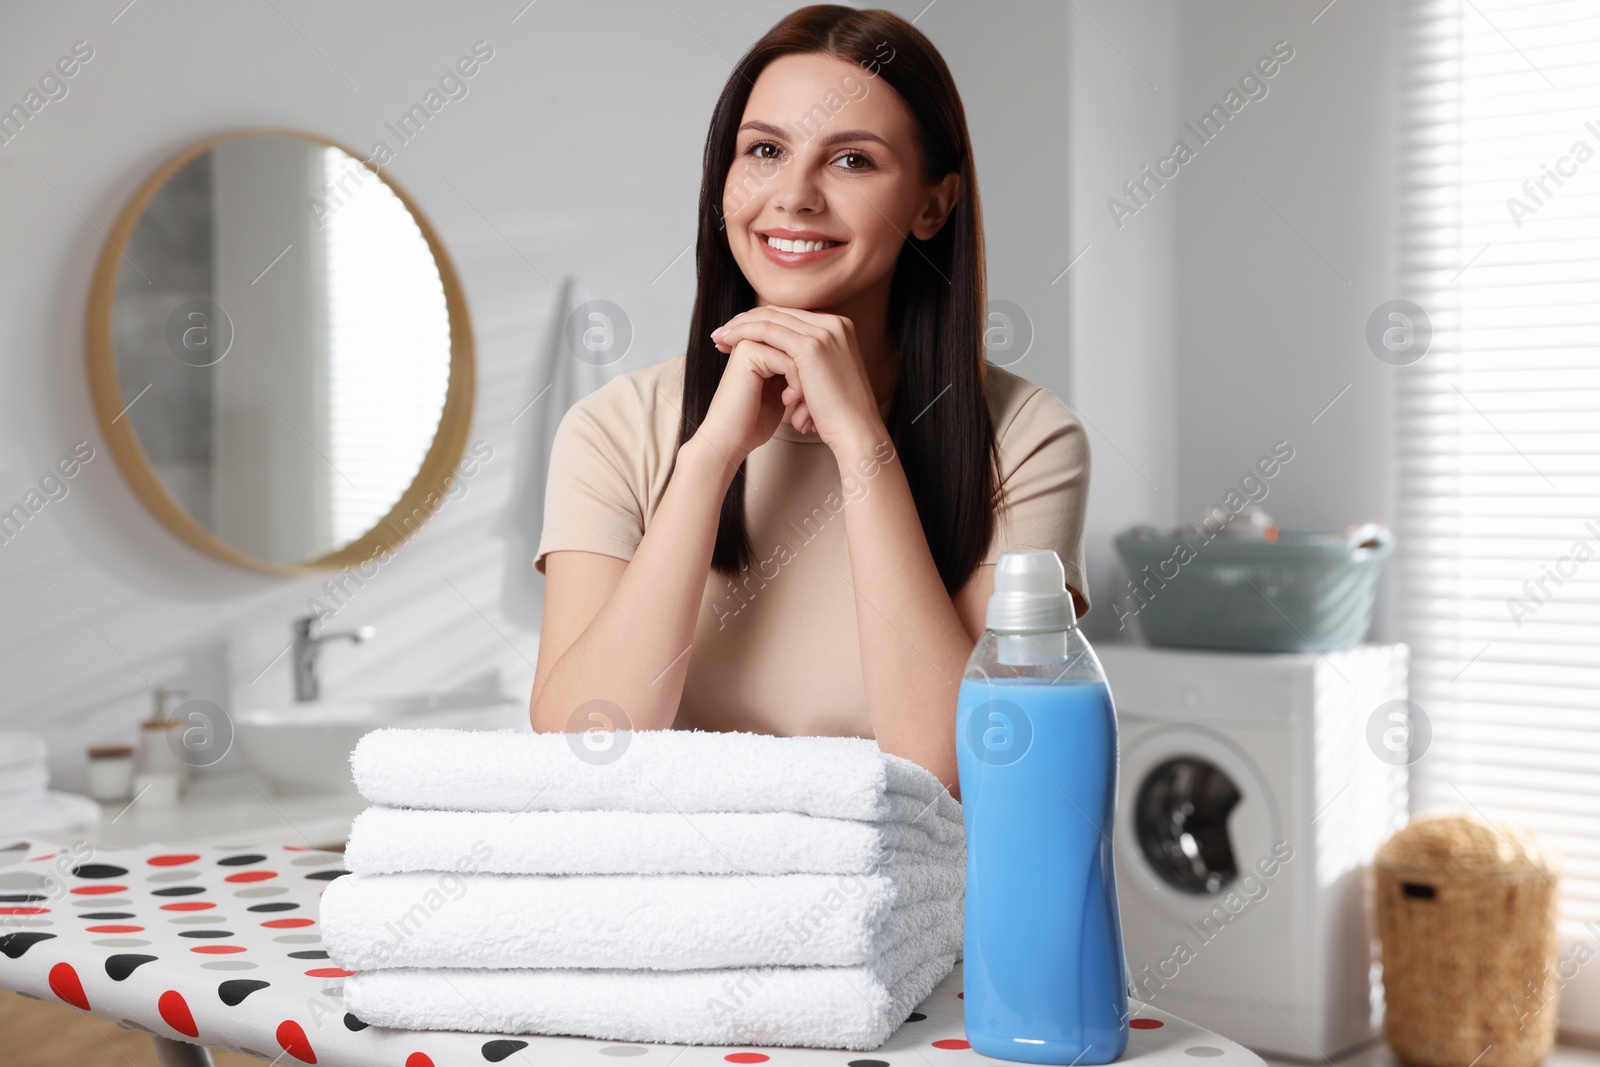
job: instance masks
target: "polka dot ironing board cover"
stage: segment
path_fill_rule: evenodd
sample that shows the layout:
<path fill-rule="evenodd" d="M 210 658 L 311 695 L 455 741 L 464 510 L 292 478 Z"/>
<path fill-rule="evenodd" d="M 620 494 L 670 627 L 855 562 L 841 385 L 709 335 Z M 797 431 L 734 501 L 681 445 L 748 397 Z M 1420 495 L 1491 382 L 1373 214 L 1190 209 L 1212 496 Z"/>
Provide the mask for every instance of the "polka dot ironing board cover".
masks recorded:
<path fill-rule="evenodd" d="M 156 846 L 114 851 L 28 840 L 0 840 L 0 986 L 41 1000 L 62 1002 L 162 1037 L 246 1053 L 282 1064 L 321 1064 L 330 1067 L 440 1067 L 492 1063 L 606 1065 L 618 1057 L 637 1059 L 639 1067 L 772 1063 L 868 1067 L 957 1067 L 990 1059 L 971 1050 L 964 1039 L 959 964 L 882 1047 L 869 1053 L 824 1049 L 646 1045 L 573 1037 L 396 1030 L 366 1025 L 342 1007 L 342 979 L 351 973 L 330 965 L 318 932 L 319 896 L 330 881 L 344 874 L 338 854 L 282 846 L 225 848 Z M 1218 1067 L 1263 1067 L 1259 1057 L 1233 1043 L 1143 1004 L 1134 1003 L 1126 1061 L 1193 1065 L 1196 1056 Z"/>

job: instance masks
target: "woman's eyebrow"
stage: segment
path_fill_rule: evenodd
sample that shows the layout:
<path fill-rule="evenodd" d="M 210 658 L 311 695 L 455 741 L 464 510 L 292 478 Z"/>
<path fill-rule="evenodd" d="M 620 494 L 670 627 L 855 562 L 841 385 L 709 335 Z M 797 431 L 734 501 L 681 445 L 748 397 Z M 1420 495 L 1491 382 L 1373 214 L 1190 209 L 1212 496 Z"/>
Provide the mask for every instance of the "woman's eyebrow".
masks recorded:
<path fill-rule="evenodd" d="M 870 131 L 862 129 L 836 131 L 823 139 L 822 144 L 827 145 L 847 141 L 875 141 L 887 148 L 892 147 L 882 137 Z M 779 138 L 788 138 L 788 131 L 775 125 L 759 120 L 750 120 L 741 125 L 739 132 L 754 130 Z"/>

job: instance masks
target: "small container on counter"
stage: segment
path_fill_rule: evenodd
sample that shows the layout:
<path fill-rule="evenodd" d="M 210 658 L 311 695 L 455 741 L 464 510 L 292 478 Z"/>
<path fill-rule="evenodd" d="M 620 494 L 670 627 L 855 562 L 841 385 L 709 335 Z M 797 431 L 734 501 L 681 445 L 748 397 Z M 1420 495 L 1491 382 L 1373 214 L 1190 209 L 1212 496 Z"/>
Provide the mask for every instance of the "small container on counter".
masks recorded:
<path fill-rule="evenodd" d="M 169 808 L 178 804 L 182 791 L 182 781 L 177 773 L 168 772 L 142 773 L 134 774 L 132 782 L 132 795 L 140 808 Z"/>
<path fill-rule="evenodd" d="M 108 802 L 125 801 L 131 797 L 135 758 L 134 746 L 127 744 L 104 744 L 89 746 L 87 752 L 88 762 L 87 790 L 90 797 L 98 801 Z"/>

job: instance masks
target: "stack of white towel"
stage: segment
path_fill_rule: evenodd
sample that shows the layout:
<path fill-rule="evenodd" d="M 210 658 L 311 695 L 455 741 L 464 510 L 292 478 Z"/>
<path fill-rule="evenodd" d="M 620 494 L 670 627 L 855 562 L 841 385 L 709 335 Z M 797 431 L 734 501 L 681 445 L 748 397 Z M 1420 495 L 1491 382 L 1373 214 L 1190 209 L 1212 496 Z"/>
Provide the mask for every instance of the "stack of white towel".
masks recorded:
<path fill-rule="evenodd" d="M 333 963 L 358 972 L 345 983 L 345 1003 L 357 1018 L 382 1026 L 502 1033 L 544 1033 L 663 1043 L 788 1045 L 865 1050 L 880 1046 L 961 957 L 966 849 L 960 806 L 926 768 L 881 751 L 872 739 L 667 730 L 607 734 L 615 748 L 602 761 L 574 734 L 385 729 L 364 736 L 351 756 L 356 786 L 374 805 L 356 819 L 345 855 L 350 874 L 331 883 L 322 898 L 322 934 Z"/>
<path fill-rule="evenodd" d="M 16 834 L 53 832 L 96 824 L 102 815 L 99 806 L 87 797 L 48 789 L 47 745 L 43 738 L 31 733 L 0 730 L 0 833 Z"/>

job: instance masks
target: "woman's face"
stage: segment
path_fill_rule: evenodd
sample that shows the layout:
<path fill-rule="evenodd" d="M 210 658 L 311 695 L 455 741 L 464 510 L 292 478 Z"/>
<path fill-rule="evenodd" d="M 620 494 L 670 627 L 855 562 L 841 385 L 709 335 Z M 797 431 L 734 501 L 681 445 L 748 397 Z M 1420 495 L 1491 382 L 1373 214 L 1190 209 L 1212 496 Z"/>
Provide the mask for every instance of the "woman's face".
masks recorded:
<path fill-rule="evenodd" d="M 913 116 L 895 90 L 851 61 L 819 54 L 792 54 L 773 61 L 756 78 L 736 135 L 735 154 L 724 189 L 723 208 L 730 251 L 762 303 L 811 310 L 834 308 L 876 285 L 886 287 L 908 234 L 925 240 L 937 233 L 954 202 L 959 180 L 953 173 L 936 187 L 922 184 Z M 829 242 L 818 250 L 785 252 L 766 239 L 793 233 L 796 239 Z"/>

